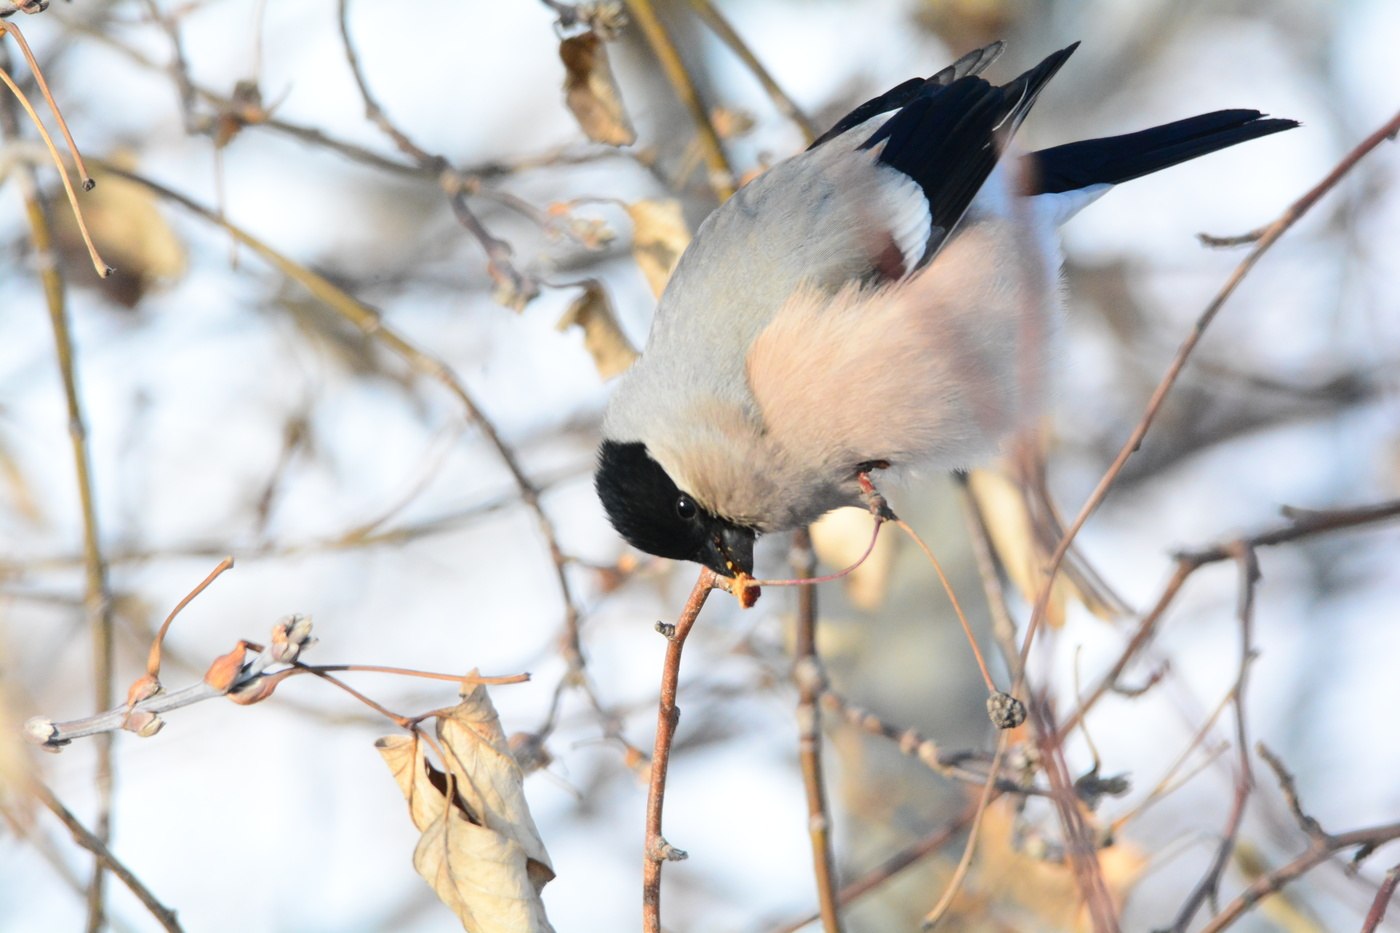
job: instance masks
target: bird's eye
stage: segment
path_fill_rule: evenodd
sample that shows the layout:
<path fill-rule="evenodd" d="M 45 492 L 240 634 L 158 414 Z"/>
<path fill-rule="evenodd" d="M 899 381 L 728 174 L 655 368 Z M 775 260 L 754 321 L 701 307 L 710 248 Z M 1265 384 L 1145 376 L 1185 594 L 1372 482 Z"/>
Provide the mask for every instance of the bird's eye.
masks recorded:
<path fill-rule="evenodd" d="M 682 494 L 677 498 L 675 506 L 677 515 L 683 520 L 688 521 L 695 519 L 698 513 L 698 508 L 694 501 L 686 495 Z"/>

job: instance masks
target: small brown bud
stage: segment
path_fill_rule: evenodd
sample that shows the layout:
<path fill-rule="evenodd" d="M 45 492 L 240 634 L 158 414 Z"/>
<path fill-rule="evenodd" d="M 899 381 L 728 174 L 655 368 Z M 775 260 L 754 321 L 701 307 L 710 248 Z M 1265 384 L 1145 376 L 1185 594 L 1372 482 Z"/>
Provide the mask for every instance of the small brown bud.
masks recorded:
<path fill-rule="evenodd" d="M 203 678 L 204 682 L 221 693 L 227 693 L 236 682 L 241 672 L 246 654 L 246 647 L 241 641 L 233 650 L 219 657 L 210 665 Z"/>

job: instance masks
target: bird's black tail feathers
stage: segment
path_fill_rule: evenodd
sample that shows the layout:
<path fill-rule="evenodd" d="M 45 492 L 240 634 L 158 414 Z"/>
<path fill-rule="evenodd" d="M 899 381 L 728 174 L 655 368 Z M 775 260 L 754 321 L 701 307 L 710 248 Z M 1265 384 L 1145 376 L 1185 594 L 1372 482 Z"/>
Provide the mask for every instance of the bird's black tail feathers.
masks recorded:
<path fill-rule="evenodd" d="M 1035 152 L 1028 157 L 1036 168 L 1030 180 L 1031 194 L 1048 194 L 1077 190 L 1096 184 L 1117 184 L 1247 141 L 1297 127 L 1299 122 L 1288 119 L 1266 118 L 1258 111 L 1241 109 L 1216 111 L 1129 134 L 1077 142 Z"/>

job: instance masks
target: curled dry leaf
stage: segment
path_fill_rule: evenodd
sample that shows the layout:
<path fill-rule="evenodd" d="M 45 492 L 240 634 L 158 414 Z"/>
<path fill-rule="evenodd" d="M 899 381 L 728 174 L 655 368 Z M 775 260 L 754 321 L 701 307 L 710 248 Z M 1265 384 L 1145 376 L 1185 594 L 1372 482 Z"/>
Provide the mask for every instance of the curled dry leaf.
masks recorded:
<path fill-rule="evenodd" d="M 383 737 L 375 743 L 408 802 L 412 822 L 423 833 L 412 857 L 416 868 L 471 933 L 506 933 L 510 931 L 552 933 L 539 893 L 555 875 L 523 795 L 523 772 L 513 755 L 485 687 L 479 684 L 463 694 L 460 705 L 438 715 L 437 735 L 445 760 L 445 773 L 427 759 L 427 743 L 420 735 Z"/>
<path fill-rule="evenodd" d="M 635 131 L 623 106 L 620 93 L 609 63 L 606 46 L 596 33 L 586 32 L 561 41 L 560 56 L 566 70 L 565 86 L 566 104 L 587 136 L 594 141 L 616 146 L 630 145 L 636 138 Z"/>
<path fill-rule="evenodd" d="M 632 251 L 634 258 L 644 275 L 654 295 L 659 298 L 675 266 L 690 240 L 690 232 L 684 221 L 680 202 L 672 199 L 642 200 L 625 206 L 634 227 Z"/>
<path fill-rule="evenodd" d="M 994 469 L 974 470 L 969 476 L 969 489 L 986 522 L 992 545 L 1012 582 L 1024 599 L 1033 604 L 1043 583 L 1044 570 L 1064 531 L 1046 505 L 1034 502 L 1035 490 Z M 1045 621 L 1057 629 L 1064 623 L 1066 606 L 1070 600 L 1082 605 L 1101 618 L 1110 619 L 1123 614 L 1122 601 L 1098 579 L 1072 548 L 1052 588 Z"/>
<path fill-rule="evenodd" d="M 638 355 L 618 324 L 609 297 L 600 282 L 588 279 L 581 295 L 572 303 L 557 325 L 561 331 L 575 325 L 583 329 L 585 346 L 592 357 L 600 376 L 605 380 L 619 375 L 627 369 Z"/>

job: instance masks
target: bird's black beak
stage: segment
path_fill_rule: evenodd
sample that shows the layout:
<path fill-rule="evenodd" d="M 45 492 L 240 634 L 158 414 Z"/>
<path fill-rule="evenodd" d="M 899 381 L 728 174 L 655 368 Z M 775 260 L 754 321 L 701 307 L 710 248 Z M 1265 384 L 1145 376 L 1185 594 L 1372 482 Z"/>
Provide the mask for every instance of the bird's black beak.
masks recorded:
<path fill-rule="evenodd" d="M 727 577 L 734 577 L 739 572 L 752 576 L 753 566 L 753 552 L 756 535 L 753 529 L 721 522 L 710 527 L 707 543 L 700 549 L 696 559 L 716 572 Z"/>

